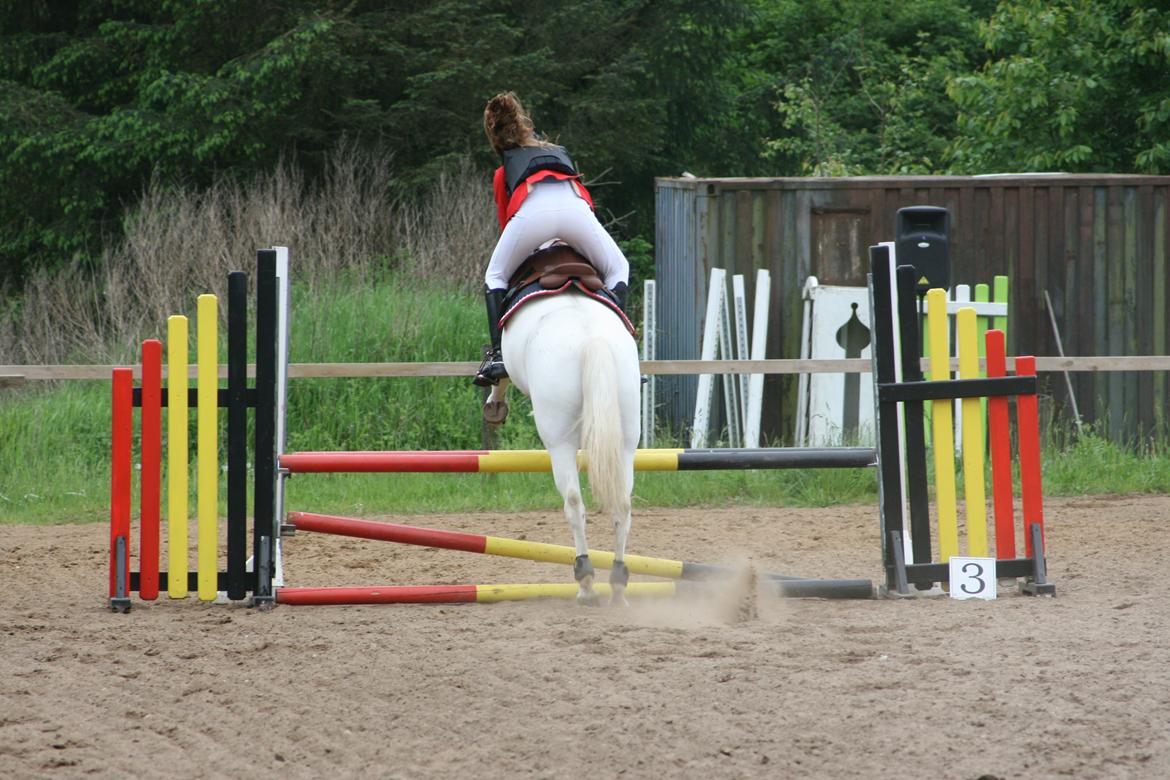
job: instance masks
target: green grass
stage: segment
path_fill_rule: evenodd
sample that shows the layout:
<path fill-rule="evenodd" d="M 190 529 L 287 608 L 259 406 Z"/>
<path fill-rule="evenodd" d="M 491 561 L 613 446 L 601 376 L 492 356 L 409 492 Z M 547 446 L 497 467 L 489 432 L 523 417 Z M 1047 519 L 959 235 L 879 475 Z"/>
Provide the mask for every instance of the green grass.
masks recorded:
<path fill-rule="evenodd" d="M 0 390 L 0 522 L 57 522 L 108 518 L 109 482 L 109 435 L 108 386 L 87 382 L 61 385 L 47 389 Z"/>
<path fill-rule="evenodd" d="M 287 483 L 288 506 L 310 511 L 343 514 L 418 513 L 545 510 L 559 512 L 562 504 L 550 474 L 392 474 L 320 475 L 294 475 Z M 635 479 L 634 507 L 721 506 L 815 506 L 876 500 L 876 489 L 872 470 L 826 472 L 800 471 L 671 472 L 640 472 Z"/>
<path fill-rule="evenodd" d="M 1042 448 L 1043 472 L 1045 494 L 1066 495 L 1170 493 L 1170 459 L 1165 443 L 1149 443 L 1125 447 L 1091 432 L 1075 438 L 1062 431 L 1049 431 Z"/>
<path fill-rule="evenodd" d="M 108 519 L 109 473 L 109 382 L 72 382 L 0 390 L 0 523 L 40 523 L 102 521 Z M 475 297 L 438 290 L 415 289 L 384 279 L 376 284 L 340 283 L 311 292 L 295 288 L 291 338 L 293 362 L 470 361 L 478 356 L 485 329 L 481 302 Z M 288 414 L 288 450 L 466 449 L 483 447 L 480 406 L 483 393 L 464 378 L 291 379 Z M 559 511 L 560 499 L 548 474 L 390 475 L 298 475 L 288 481 L 289 506 L 317 511 L 356 514 L 542 510 Z M 825 505 L 856 502 L 876 504 L 876 477 L 871 470 L 809 470 L 799 471 L 640 473 L 635 482 L 635 506 Z M 1078 439 L 1060 430 L 1046 432 L 1043 450 L 1045 495 L 1170 492 L 1170 459 L 1166 445 L 1123 447 L 1091 433 Z M 513 413 L 498 435 L 499 449 L 540 448 L 527 401 L 513 392 Z M 221 508 L 225 483 L 220 478 Z"/>

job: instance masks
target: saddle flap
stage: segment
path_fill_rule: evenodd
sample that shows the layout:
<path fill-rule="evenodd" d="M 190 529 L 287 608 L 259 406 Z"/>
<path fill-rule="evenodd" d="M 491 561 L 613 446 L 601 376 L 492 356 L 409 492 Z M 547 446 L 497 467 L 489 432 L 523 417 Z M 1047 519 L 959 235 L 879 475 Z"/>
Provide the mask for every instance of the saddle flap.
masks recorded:
<path fill-rule="evenodd" d="M 577 277 L 585 287 L 594 292 L 602 289 L 604 285 L 593 266 L 585 262 L 567 260 L 551 267 L 540 275 L 539 280 L 542 288 L 547 289 L 559 288 L 570 278 Z"/>

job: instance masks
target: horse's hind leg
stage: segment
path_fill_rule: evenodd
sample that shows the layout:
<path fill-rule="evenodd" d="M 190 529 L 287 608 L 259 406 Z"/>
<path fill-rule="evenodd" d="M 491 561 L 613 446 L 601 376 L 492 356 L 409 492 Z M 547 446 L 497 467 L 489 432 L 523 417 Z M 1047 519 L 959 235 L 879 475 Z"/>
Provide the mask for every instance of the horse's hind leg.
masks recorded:
<path fill-rule="evenodd" d="M 577 598 L 579 603 L 593 605 L 599 603 L 599 597 L 593 587 L 594 569 L 588 555 L 588 544 L 586 539 L 584 502 L 582 497 L 577 462 L 577 445 L 573 443 L 549 448 L 551 462 L 555 483 L 564 500 L 564 512 L 572 532 L 576 555 L 573 574 L 579 585 Z"/>
<path fill-rule="evenodd" d="M 616 605 L 628 605 L 624 592 L 629 580 L 629 572 L 624 562 L 626 546 L 631 525 L 631 504 L 630 495 L 625 495 L 617 506 L 610 509 L 615 534 L 614 549 L 614 562 L 610 578 L 613 593 L 611 602 Z M 627 484 L 633 485 L 633 459 L 632 454 L 624 458 L 627 475 Z"/>
<path fill-rule="evenodd" d="M 626 544 L 631 524 L 631 517 L 630 504 L 627 500 L 624 504 L 624 510 L 620 509 L 613 510 L 613 522 L 615 534 L 614 561 L 610 577 L 610 583 L 612 587 L 612 604 L 624 606 L 628 605 L 624 592 L 629 580 L 629 571 L 624 562 Z"/>

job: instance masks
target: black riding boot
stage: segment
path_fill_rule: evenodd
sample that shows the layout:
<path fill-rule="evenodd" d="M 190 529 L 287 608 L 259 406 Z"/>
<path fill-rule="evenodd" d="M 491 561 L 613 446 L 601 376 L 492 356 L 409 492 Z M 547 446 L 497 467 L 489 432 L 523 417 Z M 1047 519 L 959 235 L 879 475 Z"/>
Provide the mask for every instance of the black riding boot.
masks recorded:
<path fill-rule="evenodd" d="M 485 300 L 491 344 L 485 348 L 484 358 L 473 380 L 474 385 L 485 387 L 498 384 L 499 380 L 508 377 L 507 371 L 502 360 L 501 349 L 501 335 L 499 322 L 502 311 L 502 305 L 506 290 L 502 289 L 489 289 L 485 287 Z"/>
<path fill-rule="evenodd" d="M 628 285 L 624 282 L 619 282 L 610 290 L 623 313 L 628 314 L 626 307 L 628 296 Z"/>

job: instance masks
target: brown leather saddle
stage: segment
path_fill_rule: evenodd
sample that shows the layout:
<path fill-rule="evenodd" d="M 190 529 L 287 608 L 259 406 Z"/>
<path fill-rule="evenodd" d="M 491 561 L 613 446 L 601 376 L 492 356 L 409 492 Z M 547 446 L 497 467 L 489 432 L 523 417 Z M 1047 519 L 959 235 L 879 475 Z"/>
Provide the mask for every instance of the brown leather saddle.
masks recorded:
<path fill-rule="evenodd" d="M 556 244 L 547 248 L 539 250 L 528 257 L 510 279 L 509 289 L 523 288 L 537 281 L 543 289 L 560 289 L 569 279 L 574 278 L 590 291 L 597 292 L 604 289 L 604 284 L 597 271 L 586 258 L 570 246 L 563 244 Z"/>
<path fill-rule="evenodd" d="M 613 294 L 606 287 L 596 268 L 585 257 L 567 244 L 555 244 L 537 251 L 527 257 L 511 278 L 508 291 L 503 302 L 503 311 L 499 323 L 502 328 L 515 311 L 526 302 L 539 297 L 558 294 L 574 289 L 602 303 L 619 317 L 629 333 L 636 338 L 636 329 L 621 308 Z"/>

